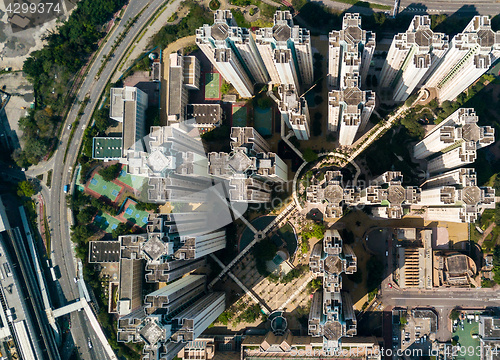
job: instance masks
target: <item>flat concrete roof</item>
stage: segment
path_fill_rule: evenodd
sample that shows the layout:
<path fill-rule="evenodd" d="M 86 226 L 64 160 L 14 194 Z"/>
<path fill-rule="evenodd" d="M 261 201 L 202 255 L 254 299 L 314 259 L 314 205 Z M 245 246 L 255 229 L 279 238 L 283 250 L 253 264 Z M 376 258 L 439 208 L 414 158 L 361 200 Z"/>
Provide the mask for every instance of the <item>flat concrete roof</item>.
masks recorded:
<path fill-rule="evenodd" d="M 91 241 L 89 245 L 89 263 L 104 263 L 119 262 L 120 256 L 120 241 Z"/>
<path fill-rule="evenodd" d="M 93 137 L 93 148 L 92 157 L 95 159 L 119 159 L 122 154 L 122 137 Z"/>

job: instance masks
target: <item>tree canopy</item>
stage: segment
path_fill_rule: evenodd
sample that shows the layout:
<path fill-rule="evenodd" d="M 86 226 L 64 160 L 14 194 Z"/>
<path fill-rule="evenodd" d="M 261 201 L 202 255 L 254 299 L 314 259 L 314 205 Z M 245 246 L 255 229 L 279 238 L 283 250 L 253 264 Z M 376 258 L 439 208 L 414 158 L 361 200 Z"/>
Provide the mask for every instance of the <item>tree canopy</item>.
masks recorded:
<path fill-rule="evenodd" d="M 111 181 L 117 178 L 120 173 L 122 165 L 118 163 L 113 165 L 103 168 L 98 171 L 99 175 L 101 175 L 105 181 Z"/>
<path fill-rule="evenodd" d="M 31 197 L 36 194 L 36 192 L 35 187 L 33 183 L 29 181 L 23 181 L 18 184 L 17 194 L 22 197 Z"/>
<path fill-rule="evenodd" d="M 304 160 L 307 162 L 312 162 L 317 160 L 319 155 L 310 148 L 306 148 L 303 153 Z"/>

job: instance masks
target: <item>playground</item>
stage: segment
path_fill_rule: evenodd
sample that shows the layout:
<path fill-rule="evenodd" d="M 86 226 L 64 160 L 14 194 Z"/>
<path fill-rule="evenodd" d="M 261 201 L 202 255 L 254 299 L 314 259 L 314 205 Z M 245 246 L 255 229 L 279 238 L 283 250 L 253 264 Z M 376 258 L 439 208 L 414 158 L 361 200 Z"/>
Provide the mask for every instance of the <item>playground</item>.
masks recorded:
<path fill-rule="evenodd" d="M 232 127 L 245 127 L 247 124 L 247 109 L 245 105 L 232 104 Z"/>
<path fill-rule="evenodd" d="M 93 223 L 95 226 L 104 231 L 107 233 L 111 233 L 122 221 L 106 213 L 104 213 L 100 211 L 94 218 Z"/>
<path fill-rule="evenodd" d="M 254 128 L 263 136 L 272 136 L 272 107 L 266 109 L 262 109 L 259 107 L 254 107 Z"/>
<path fill-rule="evenodd" d="M 205 100 L 219 100 L 221 99 L 221 95 L 220 87 L 221 83 L 220 78 L 220 74 L 218 73 L 205 73 Z"/>
<path fill-rule="evenodd" d="M 142 227 L 146 226 L 148 221 L 148 217 L 149 213 L 147 211 L 143 211 L 137 210 L 135 206 L 137 202 L 131 199 L 127 199 L 123 205 L 120 213 L 119 218 L 123 218 L 124 220 L 139 226 Z"/>
<path fill-rule="evenodd" d="M 97 193 L 97 198 L 104 196 L 109 199 L 113 202 L 115 202 L 120 193 L 123 189 L 123 187 L 119 185 L 112 182 L 105 181 L 98 173 L 95 173 L 88 183 L 87 189 L 92 192 Z"/>
<path fill-rule="evenodd" d="M 125 165 L 121 170 L 117 178 L 111 181 L 105 181 L 102 176 L 98 174 L 98 171 L 94 171 L 89 181 L 85 184 L 79 184 L 78 189 L 84 191 L 92 196 L 96 198 L 106 197 L 117 206 L 121 205 L 116 218 L 107 213 L 99 212 L 94 218 L 93 223 L 96 227 L 108 233 L 117 228 L 118 224 L 127 222 L 136 226 L 143 227 L 147 225 L 148 211 L 138 211 L 135 206 L 137 202 L 128 197 L 132 192 L 132 196 L 139 196 L 141 190 L 146 182 L 145 177 L 131 175 L 127 173 L 127 169 Z"/>
<path fill-rule="evenodd" d="M 132 189 L 139 190 L 139 192 L 147 181 L 147 177 L 131 175 L 127 173 L 127 169 L 126 164 L 122 169 L 119 175 L 116 179 L 119 183 L 121 183 L 131 188 Z"/>

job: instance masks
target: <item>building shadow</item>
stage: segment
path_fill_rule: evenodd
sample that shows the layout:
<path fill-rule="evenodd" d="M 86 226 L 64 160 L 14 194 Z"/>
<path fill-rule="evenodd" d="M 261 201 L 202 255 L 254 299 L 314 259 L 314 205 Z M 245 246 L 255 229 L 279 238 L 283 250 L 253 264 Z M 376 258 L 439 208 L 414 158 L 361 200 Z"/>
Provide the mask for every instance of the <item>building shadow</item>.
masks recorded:
<path fill-rule="evenodd" d="M 432 18 L 432 27 L 434 31 L 444 33 L 448 35 L 450 41 L 458 33 L 462 32 L 473 17 L 478 14 L 476 7 L 473 5 L 462 5 L 456 12 L 449 16 L 443 14 Z"/>

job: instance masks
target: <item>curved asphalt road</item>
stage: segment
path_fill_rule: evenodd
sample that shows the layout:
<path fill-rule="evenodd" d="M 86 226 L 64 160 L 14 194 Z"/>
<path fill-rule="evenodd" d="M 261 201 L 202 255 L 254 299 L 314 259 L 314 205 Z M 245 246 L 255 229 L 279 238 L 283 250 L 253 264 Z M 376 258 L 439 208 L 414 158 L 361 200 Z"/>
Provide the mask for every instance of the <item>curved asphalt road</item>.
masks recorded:
<path fill-rule="evenodd" d="M 77 102 L 74 103 L 64 124 L 59 147 L 52 159 L 47 164 L 42 165 L 44 172 L 50 170 L 48 164 L 53 163 L 52 187 L 50 191 L 50 195 L 46 200 L 46 209 L 47 215 L 50 219 L 50 228 L 52 239 L 52 260 L 54 265 L 58 265 L 61 270 L 61 276 L 59 282 L 67 302 L 72 302 L 79 298 L 79 293 L 76 285 L 73 280 L 76 275 L 76 265 L 72 250 L 72 244 L 70 238 L 70 218 L 63 189 L 65 185 L 71 183 L 72 166 L 75 164 L 85 128 L 89 123 L 91 115 L 99 100 L 109 78 L 131 42 L 151 16 L 164 4 L 164 0 L 152 0 L 148 2 L 130 1 L 118 26 L 105 44 L 91 67 L 77 95 L 77 100 L 82 101 L 88 95 L 90 100 L 80 120 L 80 124 L 75 131 L 72 141 L 68 144 L 70 131 L 66 127 L 75 120 L 80 106 Z M 76 345 L 79 349 L 82 359 L 94 359 L 103 360 L 107 358 L 103 349 L 83 312 L 71 313 L 71 331 Z M 114 54 L 97 80 L 95 78 L 100 67 L 103 54 L 108 54 L 115 40 L 124 29 L 126 21 L 135 17 L 148 3 L 149 5 L 116 49 Z M 174 12 L 180 4 L 180 0 L 174 0 L 165 11 Z M 27 176 L 33 176 L 40 171 L 39 167 L 26 171 Z M 68 146 L 67 161 L 63 163 L 65 151 Z M 93 347 L 89 350 L 88 339 L 92 341 Z M 62 354 L 63 358 L 68 355 L 63 347 Z"/>

